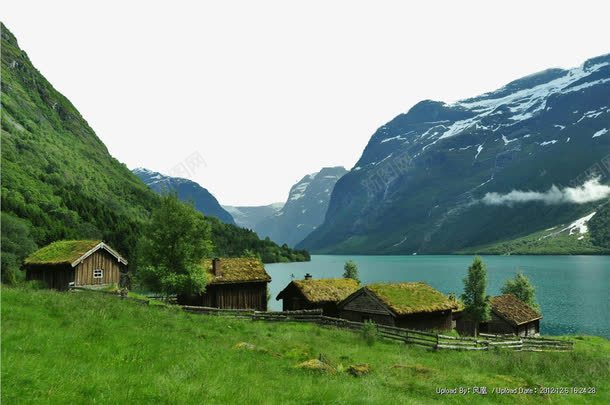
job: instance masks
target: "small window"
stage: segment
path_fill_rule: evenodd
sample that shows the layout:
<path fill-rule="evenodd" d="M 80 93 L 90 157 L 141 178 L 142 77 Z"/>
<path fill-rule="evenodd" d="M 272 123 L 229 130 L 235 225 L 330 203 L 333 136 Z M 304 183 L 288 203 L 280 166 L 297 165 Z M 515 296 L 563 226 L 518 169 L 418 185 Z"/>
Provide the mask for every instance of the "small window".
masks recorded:
<path fill-rule="evenodd" d="M 93 278 L 103 278 L 103 269 L 95 269 L 93 273 Z"/>

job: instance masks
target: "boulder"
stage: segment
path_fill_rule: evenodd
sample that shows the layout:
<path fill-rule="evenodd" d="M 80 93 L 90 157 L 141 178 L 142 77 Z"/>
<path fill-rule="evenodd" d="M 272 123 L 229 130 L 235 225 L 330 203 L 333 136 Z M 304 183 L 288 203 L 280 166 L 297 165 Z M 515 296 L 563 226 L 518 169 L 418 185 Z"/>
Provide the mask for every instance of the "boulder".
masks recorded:
<path fill-rule="evenodd" d="M 351 365 L 347 368 L 347 372 L 352 375 L 356 377 L 364 376 L 365 375 L 370 373 L 371 369 L 369 364 L 363 363 L 365 364 L 357 364 Z"/>
<path fill-rule="evenodd" d="M 296 366 L 297 368 L 309 370 L 318 372 L 329 373 L 333 373 L 336 371 L 333 367 L 328 364 L 323 362 L 318 359 L 310 359 Z"/>

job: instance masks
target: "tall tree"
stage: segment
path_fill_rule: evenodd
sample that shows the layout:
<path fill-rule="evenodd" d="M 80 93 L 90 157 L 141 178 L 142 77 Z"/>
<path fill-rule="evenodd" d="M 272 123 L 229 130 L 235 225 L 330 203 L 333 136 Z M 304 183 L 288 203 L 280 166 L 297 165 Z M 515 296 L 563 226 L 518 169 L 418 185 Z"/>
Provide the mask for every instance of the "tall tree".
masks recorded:
<path fill-rule="evenodd" d="M 512 294 L 525 303 L 540 313 L 540 308 L 535 297 L 535 289 L 529 278 L 519 271 L 513 279 L 507 280 L 501 289 L 502 294 Z"/>
<path fill-rule="evenodd" d="M 464 292 L 461 296 L 465 306 L 464 312 L 470 320 L 474 322 L 475 330 L 476 335 L 478 332 L 478 326 L 480 322 L 484 322 L 491 319 L 491 308 L 489 298 L 486 294 L 487 280 L 487 270 L 485 265 L 479 256 L 476 256 L 468 269 L 468 276 L 463 280 L 464 284 Z"/>
<path fill-rule="evenodd" d="M 161 203 L 152 213 L 150 222 L 145 228 L 139 244 L 137 276 L 144 286 L 155 292 L 167 295 L 176 294 L 195 294 L 205 291 L 206 277 L 201 265 L 202 259 L 210 255 L 212 251 L 212 243 L 210 237 L 210 226 L 205 220 L 202 214 L 195 210 L 193 206 L 185 204 L 179 201 L 176 194 L 169 193 L 162 196 Z"/>
<path fill-rule="evenodd" d="M 354 261 L 350 260 L 348 260 L 344 265 L 344 269 L 343 278 L 348 278 L 353 279 L 359 282 L 360 282 L 358 273 L 358 269 L 357 265 Z"/>
<path fill-rule="evenodd" d="M 18 218 L 2 211 L 0 220 L 1 240 L 0 244 L 2 248 L 1 259 L 1 273 L 0 280 L 6 284 L 14 284 L 23 279 L 24 275 L 20 268 L 23 259 L 30 253 L 36 249 L 36 244 L 33 242 L 27 221 Z"/>

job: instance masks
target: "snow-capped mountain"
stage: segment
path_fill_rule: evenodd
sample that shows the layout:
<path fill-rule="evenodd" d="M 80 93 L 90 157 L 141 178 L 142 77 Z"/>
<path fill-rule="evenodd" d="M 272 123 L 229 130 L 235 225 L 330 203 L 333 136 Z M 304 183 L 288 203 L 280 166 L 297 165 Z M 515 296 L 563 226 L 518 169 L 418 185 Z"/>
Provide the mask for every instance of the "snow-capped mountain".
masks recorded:
<path fill-rule="evenodd" d="M 287 201 L 279 211 L 257 224 L 255 230 L 260 237 L 269 237 L 278 244 L 293 246 L 299 242 L 313 230 L 322 223 L 327 210 L 330 197 L 336 183 L 348 170 L 342 167 L 322 168 L 319 172 L 307 175 L 291 187 Z"/>
<path fill-rule="evenodd" d="M 169 191 L 175 191 L 181 201 L 193 201 L 195 208 L 207 216 L 215 217 L 227 224 L 236 224 L 232 216 L 224 209 L 220 205 L 216 198 L 206 189 L 201 186 L 197 183 L 187 179 L 167 176 L 157 172 L 144 168 L 137 168 L 131 171 L 137 176 L 151 189 L 159 193 Z"/>
<path fill-rule="evenodd" d="M 595 205 L 607 201 L 604 186 L 610 177 L 610 54 L 587 60 L 582 66 L 569 70 L 551 69 L 516 80 L 498 90 L 451 104 L 430 100 L 422 101 L 378 129 L 372 137 L 354 168 L 337 183 L 324 224 L 306 238 L 299 246 L 319 251 L 377 253 L 446 252 L 528 234 L 561 223 L 567 223 L 595 209 Z M 602 198 L 578 200 L 569 197 L 579 193 L 596 195 Z M 544 196 L 555 191 L 566 198 L 553 200 Z M 598 177 L 598 183 L 590 182 L 583 188 L 584 182 Z"/>
<path fill-rule="evenodd" d="M 221 205 L 228 212 L 229 212 L 234 219 L 236 224 L 244 228 L 251 229 L 256 231 L 258 224 L 264 220 L 278 212 L 283 207 L 284 203 L 273 203 L 265 206 L 229 206 Z"/>

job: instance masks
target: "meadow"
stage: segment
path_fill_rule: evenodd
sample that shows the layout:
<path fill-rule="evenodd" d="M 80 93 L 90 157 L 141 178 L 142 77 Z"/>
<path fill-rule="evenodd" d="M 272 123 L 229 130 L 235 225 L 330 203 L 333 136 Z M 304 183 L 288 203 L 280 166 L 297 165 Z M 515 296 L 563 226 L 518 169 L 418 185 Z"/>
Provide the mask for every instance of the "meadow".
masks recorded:
<path fill-rule="evenodd" d="M 52 291 L 1 287 L 2 351 L 1 355 L 2 403 L 213 403 L 323 403 L 327 404 L 362 403 L 527 403 L 541 402 L 564 403 L 610 403 L 610 341 L 602 337 L 572 336 L 576 350 L 565 353 L 543 352 L 539 353 L 496 350 L 488 352 L 439 352 L 378 339 L 370 346 L 358 333 L 311 324 L 258 322 L 249 320 L 191 314 L 171 306 L 145 305 L 105 294 L 86 292 L 59 293 Z M 493 388 L 570 388 L 568 393 L 494 395 Z M 299 369 L 298 364 L 315 357 L 334 367 L 335 372 L 321 372 Z M 437 389 L 487 387 L 487 394 L 438 394 Z M 349 365 L 368 363 L 372 372 L 356 378 L 345 371 Z M 571 393 L 572 387 L 593 387 L 596 393 Z"/>

